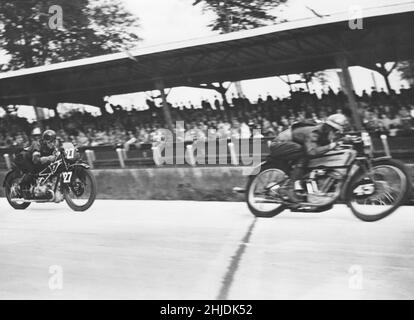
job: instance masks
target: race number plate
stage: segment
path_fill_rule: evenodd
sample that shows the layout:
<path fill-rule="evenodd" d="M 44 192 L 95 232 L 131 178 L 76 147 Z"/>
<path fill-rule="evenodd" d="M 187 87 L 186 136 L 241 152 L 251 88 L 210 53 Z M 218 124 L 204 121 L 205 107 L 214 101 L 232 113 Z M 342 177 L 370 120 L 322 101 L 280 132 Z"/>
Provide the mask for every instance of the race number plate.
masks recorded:
<path fill-rule="evenodd" d="M 66 159 L 74 159 L 75 155 L 75 149 L 71 148 L 69 149 L 65 149 L 65 153 Z"/>
<path fill-rule="evenodd" d="M 72 174 L 72 172 L 62 172 L 63 179 L 63 183 L 67 184 L 71 182 Z"/>

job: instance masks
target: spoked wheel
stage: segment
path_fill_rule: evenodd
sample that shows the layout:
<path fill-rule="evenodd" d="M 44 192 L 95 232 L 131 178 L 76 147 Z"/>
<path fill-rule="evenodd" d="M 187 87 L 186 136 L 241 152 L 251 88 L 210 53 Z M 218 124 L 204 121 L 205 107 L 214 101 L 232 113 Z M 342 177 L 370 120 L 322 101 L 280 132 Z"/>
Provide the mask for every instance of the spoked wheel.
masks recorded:
<path fill-rule="evenodd" d="M 258 174 L 249 178 L 246 190 L 246 200 L 250 211 L 257 217 L 270 218 L 275 216 L 280 213 L 285 209 L 285 205 L 277 201 L 277 196 L 275 196 L 275 192 L 283 183 L 286 179 L 286 175 L 285 172 L 277 168 L 268 168 L 263 170 Z"/>
<path fill-rule="evenodd" d="M 11 200 L 17 198 L 18 198 L 17 192 L 18 184 L 20 180 L 18 176 L 17 176 L 13 174 L 9 175 L 5 183 L 5 192 L 7 200 L 12 207 L 17 210 L 23 210 L 30 206 L 31 202 L 17 201 Z"/>
<path fill-rule="evenodd" d="M 90 206 L 94 203 L 96 196 L 96 182 L 95 178 L 90 170 L 81 167 L 76 169 L 73 173 L 71 183 L 64 188 L 64 197 L 67 203 L 72 210 L 77 211 L 84 211 L 90 208 Z"/>
<path fill-rule="evenodd" d="M 358 176 L 351 182 L 347 192 L 347 203 L 355 216 L 364 221 L 370 222 L 377 221 L 386 217 L 395 211 L 397 208 L 405 203 L 411 191 L 411 181 L 409 173 L 404 164 L 395 160 L 381 160 L 373 164 L 372 172 L 366 174 L 362 174 Z"/>

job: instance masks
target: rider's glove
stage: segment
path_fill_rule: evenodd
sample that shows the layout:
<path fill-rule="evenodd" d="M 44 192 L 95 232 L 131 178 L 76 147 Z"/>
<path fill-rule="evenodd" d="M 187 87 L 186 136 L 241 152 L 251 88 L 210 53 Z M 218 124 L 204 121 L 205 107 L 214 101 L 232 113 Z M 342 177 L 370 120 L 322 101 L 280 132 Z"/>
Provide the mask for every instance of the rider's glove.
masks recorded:
<path fill-rule="evenodd" d="M 56 160 L 56 156 L 54 155 L 49 156 L 47 158 L 49 163 L 51 163 L 55 161 Z"/>
<path fill-rule="evenodd" d="M 329 144 L 329 149 L 332 150 L 337 146 L 337 143 L 335 142 L 333 142 Z"/>

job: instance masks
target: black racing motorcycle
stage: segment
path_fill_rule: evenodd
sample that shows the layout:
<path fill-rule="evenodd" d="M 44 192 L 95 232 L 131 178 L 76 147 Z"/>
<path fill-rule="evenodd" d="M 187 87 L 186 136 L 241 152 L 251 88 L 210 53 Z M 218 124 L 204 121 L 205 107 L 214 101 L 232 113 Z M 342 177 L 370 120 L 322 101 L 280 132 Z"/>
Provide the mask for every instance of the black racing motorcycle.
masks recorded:
<path fill-rule="evenodd" d="M 20 189 L 20 183 L 24 174 L 14 163 L 12 169 L 6 176 L 3 185 L 6 197 L 9 203 L 14 209 L 23 210 L 27 208 L 32 202 L 39 203 L 52 202 L 59 203 L 65 200 L 71 209 L 75 211 L 84 211 L 91 207 L 95 200 L 96 196 L 96 181 L 88 165 L 81 160 L 79 152 L 72 143 L 63 143 L 58 153 L 57 159 L 43 170 L 34 175 L 34 182 L 29 189 L 24 192 Z"/>
<path fill-rule="evenodd" d="M 297 212 L 321 212 L 331 209 L 334 203 L 341 202 L 346 203 L 356 217 L 364 221 L 372 222 L 385 218 L 406 202 L 411 192 L 411 181 L 410 174 L 404 163 L 387 157 L 373 158 L 372 141 L 366 132 L 346 136 L 346 142 L 326 154 L 310 160 L 306 173 L 303 178 L 303 190 L 295 193 L 301 201 L 297 203 L 290 201 L 283 189 L 292 185 L 289 180 L 290 164 L 281 161 L 269 159 L 260 165 L 249 178 L 245 192 L 248 207 L 253 214 L 258 217 L 273 217 L 287 209 Z"/>

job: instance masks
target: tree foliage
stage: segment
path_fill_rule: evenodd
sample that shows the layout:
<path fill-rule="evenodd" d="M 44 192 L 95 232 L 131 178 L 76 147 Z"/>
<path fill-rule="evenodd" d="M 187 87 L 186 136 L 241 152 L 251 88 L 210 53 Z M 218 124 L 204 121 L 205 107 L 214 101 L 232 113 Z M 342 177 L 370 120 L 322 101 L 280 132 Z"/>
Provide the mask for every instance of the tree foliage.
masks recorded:
<path fill-rule="evenodd" d="M 214 11 L 217 17 L 209 26 L 212 30 L 219 31 L 222 33 L 226 33 L 245 29 L 249 29 L 267 25 L 278 21 L 278 18 L 270 12 L 288 0 L 195 0 L 194 5 L 202 4 L 205 11 Z"/>
<path fill-rule="evenodd" d="M 22 0 L 18 1 L 0 1 L 0 47 L 10 58 L 7 64 L 3 66 L 1 70 L 10 70 L 31 67 L 51 63 L 99 55 L 119 51 L 136 45 L 139 39 L 135 32 L 138 27 L 138 19 L 128 12 L 122 5 L 120 1 L 98 0 Z M 63 24 L 61 28 L 50 28 L 49 21 L 54 14 L 49 13 L 49 8 L 55 5 L 61 6 L 63 15 Z"/>
<path fill-rule="evenodd" d="M 323 86 L 324 86 L 328 85 L 331 81 L 329 74 L 328 75 L 327 71 L 320 71 L 312 73 L 312 78 L 313 78 L 319 83 Z"/>
<path fill-rule="evenodd" d="M 410 82 L 414 83 L 414 60 L 406 60 L 408 61 L 403 61 L 398 63 L 397 66 L 397 70 L 402 73 L 401 74 L 402 78 Z"/>

